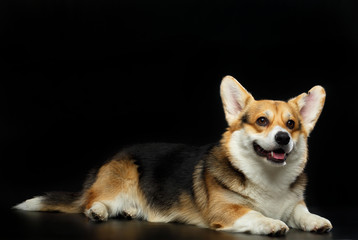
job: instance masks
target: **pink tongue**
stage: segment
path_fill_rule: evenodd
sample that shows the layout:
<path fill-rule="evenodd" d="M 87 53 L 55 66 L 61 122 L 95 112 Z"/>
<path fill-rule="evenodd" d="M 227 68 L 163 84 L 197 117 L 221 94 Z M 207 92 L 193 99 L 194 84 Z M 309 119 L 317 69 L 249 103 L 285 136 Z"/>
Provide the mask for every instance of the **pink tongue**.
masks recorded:
<path fill-rule="evenodd" d="M 285 153 L 277 153 L 273 152 L 273 157 L 276 159 L 283 160 L 285 157 Z"/>

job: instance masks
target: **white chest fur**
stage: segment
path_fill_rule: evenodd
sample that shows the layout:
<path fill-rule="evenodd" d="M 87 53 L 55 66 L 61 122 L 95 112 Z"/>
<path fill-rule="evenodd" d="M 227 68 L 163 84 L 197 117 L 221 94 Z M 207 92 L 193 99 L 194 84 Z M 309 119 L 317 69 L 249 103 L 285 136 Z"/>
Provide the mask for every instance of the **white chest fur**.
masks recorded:
<path fill-rule="evenodd" d="M 285 221 L 288 219 L 293 209 L 300 200 L 301 197 L 294 193 L 289 190 L 285 191 L 270 191 L 270 189 L 266 189 L 257 187 L 255 189 L 254 187 L 246 192 L 253 200 L 252 205 L 254 210 L 260 212 L 264 215 L 271 218 L 278 219 Z"/>
<path fill-rule="evenodd" d="M 278 167 L 270 165 L 264 158 L 259 156 L 254 152 L 252 144 L 253 140 L 244 130 L 240 130 L 233 133 L 229 145 L 230 150 L 233 160 L 232 164 L 243 172 L 249 180 L 249 185 L 242 191 L 253 200 L 252 204 L 256 210 L 268 217 L 285 220 L 291 212 L 294 207 L 299 201 L 303 200 L 303 191 L 297 191 L 293 192 L 290 188 L 290 184 L 295 181 L 298 175 L 302 172 L 305 159 L 306 147 L 305 139 L 301 137 L 293 143 L 294 145 L 293 149 L 286 161 L 286 165 Z"/>

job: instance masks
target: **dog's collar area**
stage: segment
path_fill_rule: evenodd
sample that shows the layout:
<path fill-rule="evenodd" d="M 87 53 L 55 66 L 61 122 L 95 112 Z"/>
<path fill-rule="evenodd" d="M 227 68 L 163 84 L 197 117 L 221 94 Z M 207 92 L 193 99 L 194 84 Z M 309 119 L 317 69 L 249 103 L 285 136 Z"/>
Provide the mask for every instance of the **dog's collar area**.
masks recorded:
<path fill-rule="evenodd" d="M 253 145 L 255 152 L 260 156 L 268 158 L 266 159 L 275 163 L 284 163 L 286 159 L 288 154 L 286 154 L 284 150 L 280 148 L 281 149 L 277 149 L 270 151 L 268 151 L 264 149 L 259 145 L 255 142 L 254 141 Z"/>

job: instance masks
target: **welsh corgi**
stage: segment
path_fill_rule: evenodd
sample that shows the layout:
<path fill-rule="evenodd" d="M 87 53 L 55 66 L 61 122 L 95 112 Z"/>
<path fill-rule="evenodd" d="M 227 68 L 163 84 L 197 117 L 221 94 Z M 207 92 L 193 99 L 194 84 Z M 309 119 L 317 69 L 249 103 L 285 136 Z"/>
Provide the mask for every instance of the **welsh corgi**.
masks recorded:
<path fill-rule="evenodd" d="M 333 228 L 330 221 L 317 215 L 310 213 L 304 201 L 304 193 L 306 182 L 304 170 L 307 160 L 307 139 L 319 117 L 325 102 L 325 90 L 320 86 L 313 87 L 307 94 L 303 93 L 288 101 L 256 100 L 237 80 L 230 76 L 225 76 L 221 83 L 220 91 L 228 127 L 218 143 L 199 147 L 190 146 L 182 144 L 158 143 L 135 145 L 124 149 L 90 175 L 79 193 L 51 192 L 44 195 L 35 197 L 17 205 L 13 208 L 30 211 L 58 211 L 68 213 L 83 213 L 92 221 L 105 221 L 109 218 L 122 215 L 151 222 L 180 222 L 221 231 L 240 232 L 277 236 L 286 234 L 292 228 L 321 233 L 328 232 Z"/>

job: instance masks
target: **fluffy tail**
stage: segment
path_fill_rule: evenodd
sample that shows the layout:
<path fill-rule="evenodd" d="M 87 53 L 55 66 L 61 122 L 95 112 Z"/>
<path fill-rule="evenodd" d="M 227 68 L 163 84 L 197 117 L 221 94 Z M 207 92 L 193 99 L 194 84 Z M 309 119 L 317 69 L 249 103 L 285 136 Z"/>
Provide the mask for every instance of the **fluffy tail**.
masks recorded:
<path fill-rule="evenodd" d="M 61 192 L 50 192 L 42 196 L 38 196 L 27 200 L 13 207 L 17 209 L 29 211 L 56 211 L 68 213 L 79 213 L 83 212 L 83 205 L 81 199 L 81 193 Z"/>

